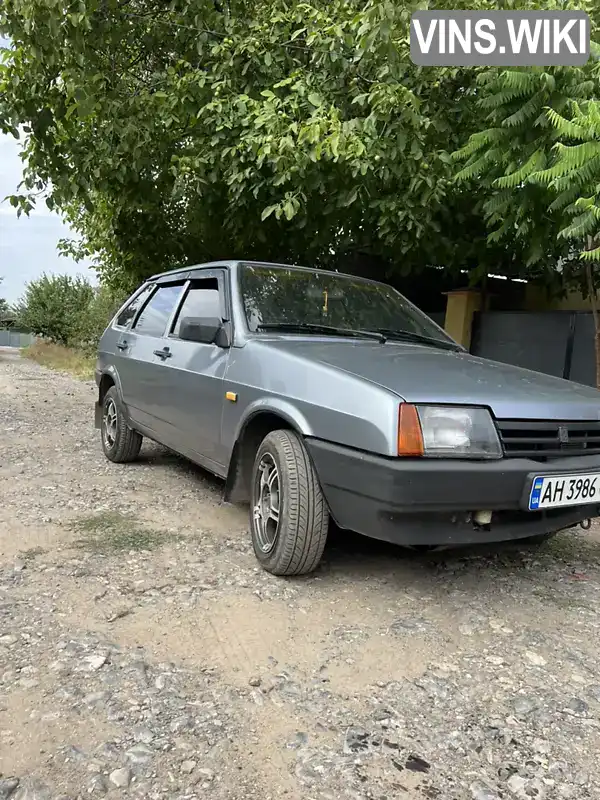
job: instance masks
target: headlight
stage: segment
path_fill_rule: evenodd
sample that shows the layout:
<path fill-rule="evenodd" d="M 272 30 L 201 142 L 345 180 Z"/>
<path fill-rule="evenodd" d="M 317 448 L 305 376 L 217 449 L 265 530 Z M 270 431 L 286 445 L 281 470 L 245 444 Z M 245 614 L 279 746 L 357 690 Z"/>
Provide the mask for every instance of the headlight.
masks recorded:
<path fill-rule="evenodd" d="M 400 408 L 398 446 L 398 455 L 487 459 L 500 459 L 503 454 L 498 435 L 490 414 L 487 409 L 478 407 L 440 406 L 402 404 Z"/>

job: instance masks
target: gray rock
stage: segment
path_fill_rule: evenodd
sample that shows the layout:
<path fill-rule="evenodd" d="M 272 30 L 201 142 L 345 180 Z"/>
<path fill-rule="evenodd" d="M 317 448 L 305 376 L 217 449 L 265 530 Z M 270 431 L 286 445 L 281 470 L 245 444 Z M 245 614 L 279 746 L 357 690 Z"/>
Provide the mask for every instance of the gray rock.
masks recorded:
<path fill-rule="evenodd" d="M 535 711 L 538 707 L 538 701 L 534 698 L 523 696 L 518 696 L 513 703 L 513 708 L 515 713 L 520 716 L 525 716 Z"/>
<path fill-rule="evenodd" d="M 85 671 L 96 671 L 103 667 L 106 663 L 107 659 L 107 654 L 96 654 L 94 655 L 86 656 L 83 660 L 82 664 L 81 669 Z"/>
<path fill-rule="evenodd" d="M 118 788 L 127 788 L 131 782 L 132 776 L 131 770 L 126 767 L 117 769 L 110 773 L 109 780 L 112 785 Z"/>
<path fill-rule="evenodd" d="M 99 692 L 94 692 L 87 695 L 83 698 L 83 702 L 87 705 L 100 705 L 106 701 L 109 696 L 109 693 L 105 691 L 97 691 Z"/>
<path fill-rule="evenodd" d="M 10 800 L 51 800 L 52 796 L 50 790 L 47 786 L 36 780 L 32 780 L 30 781 L 20 783 L 19 787 L 15 793 L 10 798 Z"/>
<path fill-rule="evenodd" d="M 152 731 L 148 728 L 144 726 L 137 726 L 133 732 L 133 736 L 136 742 L 141 742 L 145 744 L 149 744 L 154 740 L 154 735 Z"/>
<path fill-rule="evenodd" d="M 472 800 L 501 800 L 498 794 L 487 787 L 481 784 L 472 784 L 470 788 Z"/>
<path fill-rule="evenodd" d="M 13 794 L 19 785 L 19 779 L 15 778 L 5 778 L 0 780 L 0 800 L 8 800 Z"/>
<path fill-rule="evenodd" d="M 584 701 L 578 698 L 572 698 L 568 704 L 568 709 L 577 714 L 585 714 L 589 709 L 588 704 Z"/>
<path fill-rule="evenodd" d="M 600 702 L 600 685 L 596 684 L 592 684 L 587 687 L 587 695 L 598 702 Z"/>
<path fill-rule="evenodd" d="M 87 758 L 86 753 L 79 748 L 75 746 L 71 746 L 66 749 L 65 754 L 65 760 L 69 761 L 84 762 Z"/>
<path fill-rule="evenodd" d="M 350 727 L 346 732 L 343 747 L 343 751 L 346 755 L 350 755 L 362 752 L 366 752 L 369 748 L 369 732 L 363 729 L 356 727 Z"/>
<path fill-rule="evenodd" d="M 175 734 L 180 733 L 193 727 L 193 719 L 188 715 L 184 715 L 186 716 L 179 717 L 172 721 L 170 725 L 170 731 Z"/>
<path fill-rule="evenodd" d="M 201 768 L 197 771 L 201 779 L 208 782 L 212 782 L 215 778 L 215 774 L 212 769 L 206 768 Z"/>
<path fill-rule="evenodd" d="M 253 687 L 259 687 L 261 684 L 261 678 L 258 676 L 252 676 L 249 680 L 249 685 Z"/>
<path fill-rule="evenodd" d="M 126 751 L 126 756 L 132 764 L 147 764 L 154 756 L 154 751 L 144 743 L 140 743 Z"/>
<path fill-rule="evenodd" d="M 112 742 L 105 742 L 98 747 L 95 752 L 98 757 L 104 760 L 109 761 L 118 759 L 120 756 L 120 751 L 116 744 Z"/>
<path fill-rule="evenodd" d="M 527 784 L 527 780 L 517 774 L 513 774 L 507 781 L 507 787 L 511 793 L 518 797 L 523 797 Z"/>
<path fill-rule="evenodd" d="M 94 795 L 105 795 L 108 791 L 109 787 L 106 780 L 104 776 L 99 774 L 95 774 L 90 780 L 88 786 L 88 793 Z"/>
<path fill-rule="evenodd" d="M 180 769 L 182 773 L 187 774 L 191 774 L 194 770 L 197 765 L 197 762 L 193 760 L 187 760 L 181 763 Z"/>

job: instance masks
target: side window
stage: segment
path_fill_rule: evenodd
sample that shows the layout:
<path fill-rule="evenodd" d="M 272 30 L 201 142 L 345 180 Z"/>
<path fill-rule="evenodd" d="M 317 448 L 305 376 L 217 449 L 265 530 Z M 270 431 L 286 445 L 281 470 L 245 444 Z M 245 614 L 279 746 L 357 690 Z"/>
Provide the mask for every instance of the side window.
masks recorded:
<path fill-rule="evenodd" d="M 179 311 L 172 333 L 174 336 L 178 336 L 181 322 L 185 317 L 221 318 L 222 314 L 218 283 L 217 278 L 209 278 L 195 281 L 191 285 L 189 290 Z"/>
<path fill-rule="evenodd" d="M 138 311 L 146 301 L 150 293 L 155 286 L 151 284 L 146 287 L 129 303 L 125 307 L 120 313 L 115 321 L 115 325 L 122 327 L 126 327 L 136 315 Z"/>
<path fill-rule="evenodd" d="M 168 320 L 176 304 L 182 288 L 182 284 L 176 285 L 160 286 L 142 311 L 134 327 L 135 332 L 141 334 L 159 337 L 164 334 Z"/>

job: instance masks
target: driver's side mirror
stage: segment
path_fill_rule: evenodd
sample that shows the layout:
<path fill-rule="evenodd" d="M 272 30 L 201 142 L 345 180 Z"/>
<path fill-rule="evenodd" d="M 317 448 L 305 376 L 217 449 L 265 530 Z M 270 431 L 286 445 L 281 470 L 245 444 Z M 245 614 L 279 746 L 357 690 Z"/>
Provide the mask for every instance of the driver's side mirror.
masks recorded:
<path fill-rule="evenodd" d="M 182 319 L 179 330 L 179 338 L 183 340 L 191 341 L 199 343 L 212 344 L 222 347 L 229 347 L 229 338 L 228 333 L 221 319 L 217 318 L 186 317 Z"/>

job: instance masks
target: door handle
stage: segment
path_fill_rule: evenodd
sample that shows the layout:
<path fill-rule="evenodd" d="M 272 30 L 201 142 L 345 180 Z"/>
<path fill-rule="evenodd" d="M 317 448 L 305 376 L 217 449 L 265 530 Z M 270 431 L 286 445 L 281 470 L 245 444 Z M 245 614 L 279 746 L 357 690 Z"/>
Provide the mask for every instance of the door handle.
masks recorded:
<path fill-rule="evenodd" d="M 170 348 L 166 347 L 161 350 L 154 350 L 154 355 L 164 359 L 172 356 L 172 354 L 169 349 Z"/>
<path fill-rule="evenodd" d="M 127 349 L 128 345 L 129 344 L 125 341 L 119 341 L 121 342 L 117 342 L 116 346 L 119 350 L 123 350 Z"/>

